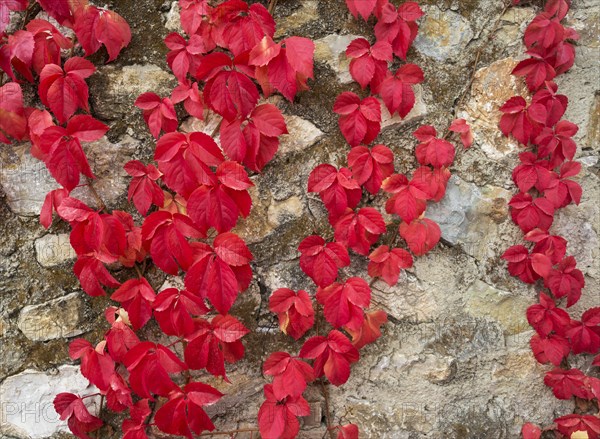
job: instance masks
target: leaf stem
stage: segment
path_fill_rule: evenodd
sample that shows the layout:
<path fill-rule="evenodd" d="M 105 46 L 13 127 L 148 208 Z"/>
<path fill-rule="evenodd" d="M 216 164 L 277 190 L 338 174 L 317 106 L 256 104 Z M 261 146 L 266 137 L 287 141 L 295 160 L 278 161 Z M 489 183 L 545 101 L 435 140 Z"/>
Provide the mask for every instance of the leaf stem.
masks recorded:
<path fill-rule="evenodd" d="M 320 382 L 321 392 L 324 398 L 325 404 L 325 414 L 326 418 L 327 430 L 329 433 L 331 439 L 335 439 L 335 435 L 334 431 L 335 429 L 332 425 L 332 416 L 330 410 L 329 392 L 323 380 L 321 378 Z"/>

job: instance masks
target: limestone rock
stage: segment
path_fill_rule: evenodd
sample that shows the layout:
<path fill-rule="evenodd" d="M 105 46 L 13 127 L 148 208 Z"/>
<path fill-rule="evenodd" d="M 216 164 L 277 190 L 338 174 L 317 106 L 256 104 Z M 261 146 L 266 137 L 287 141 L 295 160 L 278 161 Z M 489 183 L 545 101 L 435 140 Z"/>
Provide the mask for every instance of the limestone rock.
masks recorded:
<path fill-rule="evenodd" d="M 295 11 L 290 15 L 281 19 L 277 20 L 277 29 L 275 35 L 275 39 L 282 37 L 287 34 L 312 21 L 319 19 L 318 8 L 318 0 L 299 0 L 300 8 Z"/>
<path fill-rule="evenodd" d="M 29 152 L 29 144 L 19 146 L 5 145 L 0 149 L 0 186 L 6 196 L 8 205 L 15 214 L 23 216 L 38 216 L 47 193 L 60 187 L 48 171 L 44 163 L 31 156 Z"/>
<path fill-rule="evenodd" d="M 38 261 L 43 267 L 47 268 L 56 266 L 68 261 L 75 259 L 77 255 L 71 246 L 69 238 L 69 234 L 49 234 L 35 240 L 35 245 L 36 257 Z"/>
<path fill-rule="evenodd" d="M 387 108 L 381 99 L 377 99 L 381 102 L 382 120 L 381 127 L 383 131 L 400 127 L 412 121 L 418 120 L 424 117 L 427 113 L 427 107 L 423 99 L 422 87 L 419 85 L 414 86 L 415 96 L 415 104 L 411 111 L 402 119 L 397 113 L 392 117 Z"/>
<path fill-rule="evenodd" d="M 519 61 L 510 57 L 494 62 L 486 67 L 480 69 L 476 72 L 471 89 L 471 99 L 465 105 L 465 118 L 471 126 L 474 137 L 475 147 L 482 150 L 490 160 L 501 159 L 506 155 L 518 150 L 518 144 L 516 140 L 504 137 L 498 127 L 501 113 L 498 109 L 511 97 L 519 95 L 527 96 L 528 92 L 524 83 L 510 73 Z"/>
<path fill-rule="evenodd" d="M 357 38 L 363 37 L 359 35 L 345 35 L 333 34 L 315 41 L 315 61 L 325 62 L 336 74 L 339 82 L 343 84 L 347 84 L 353 81 L 349 71 L 349 64 L 350 60 L 346 57 L 345 53 L 346 49 L 350 42 Z"/>
<path fill-rule="evenodd" d="M 311 122 L 297 116 L 289 115 L 284 115 L 289 134 L 281 137 L 280 144 L 276 157 L 290 153 L 301 151 L 315 144 L 324 137 L 324 133 L 320 130 Z"/>
<path fill-rule="evenodd" d="M 21 373 L 7 378 L 0 386 L 0 399 L 2 403 L 2 412 L 0 418 L 0 432 L 9 435 L 25 439 L 37 439 L 46 438 L 58 432 L 69 432 L 65 421 L 61 421 L 53 406 L 54 397 L 60 392 L 68 392 L 82 395 L 94 393 L 98 390 L 89 385 L 88 380 L 82 376 L 77 366 L 64 365 L 59 367 L 55 372 L 44 372 L 28 369 Z M 91 414 L 96 414 L 99 406 L 99 397 L 91 397 L 84 400 Z"/>
<path fill-rule="evenodd" d="M 46 341 L 61 338 L 68 338 L 84 333 L 83 322 L 83 313 L 84 303 L 79 293 L 72 293 L 67 295 L 41 304 L 25 306 L 20 312 L 17 324 L 22 333 L 32 341 Z"/>
<path fill-rule="evenodd" d="M 465 311 L 474 317 L 488 317 L 500 323 L 506 333 L 511 335 L 531 330 L 526 318 L 526 310 L 534 302 L 535 298 L 529 299 L 499 290 L 479 280 L 478 280 L 469 287 L 465 294 L 466 300 Z"/>
<path fill-rule="evenodd" d="M 181 26 L 180 18 L 180 14 L 179 10 L 178 1 L 173 1 L 169 10 L 165 15 L 165 28 L 172 32 L 177 32 L 183 35 L 183 30 Z"/>
<path fill-rule="evenodd" d="M 439 61 L 443 61 L 449 58 L 458 56 L 460 53 L 473 38 L 473 33 L 469 21 L 459 14 L 451 11 L 443 11 L 435 6 L 427 7 L 425 16 L 419 27 L 419 32 L 414 43 L 415 48 L 424 55 L 435 59 Z"/>
<path fill-rule="evenodd" d="M 466 182 L 456 175 L 453 175 L 448 183 L 445 197 L 439 202 L 430 204 L 426 212 L 427 217 L 437 222 L 441 229 L 443 239 L 453 245 L 460 244 L 466 253 L 480 260 L 484 260 L 494 255 L 493 250 L 493 243 L 498 241 L 499 225 L 508 220 L 508 209 L 507 204 L 511 197 L 511 193 L 504 189 L 492 186 L 480 188 L 473 184 Z"/>
<path fill-rule="evenodd" d="M 281 202 L 273 202 L 268 209 L 268 221 L 273 227 L 277 227 L 290 221 L 301 217 L 303 213 L 303 204 L 299 197 L 295 196 Z"/>
<path fill-rule="evenodd" d="M 96 141 L 83 146 L 85 150 L 92 170 L 97 178 L 92 181 L 93 186 L 103 201 L 109 205 L 114 205 L 121 198 L 126 197 L 127 191 L 131 178 L 125 171 L 123 167 L 126 163 L 132 159 L 134 153 L 139 146 L 140 142 L 126 134 L 122 139 L 115 143 L 110 142 L 106 136 Z M 80 199 L 89 205 L 97 207 L 97 200 L 92 196 L 86 187 L 76 189 L 72 192 L 72 196 Z"/>

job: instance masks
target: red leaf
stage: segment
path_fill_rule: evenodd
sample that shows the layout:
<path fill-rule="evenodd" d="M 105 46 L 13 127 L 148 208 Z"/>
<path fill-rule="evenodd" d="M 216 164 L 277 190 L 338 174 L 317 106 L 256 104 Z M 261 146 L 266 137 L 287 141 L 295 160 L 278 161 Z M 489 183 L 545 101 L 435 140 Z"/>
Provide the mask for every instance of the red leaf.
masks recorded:
<path fill-rule="evenodd" d="M 279 324 L 280 328 L 283 333 L 288 334 L 297 340 L 303 336 L 314 324 L 314 312 L 311 299 L 307 292 L 303 290 L 296 292 L 290 289 L 285 288 L 281 288 L 273 292 L 269 300 L 269 310 L 278 314 Z"/>
<path fill-rule="evenodd" d="M 192 193 L 188 200 L 188 211 L 190 216 L 199 227 L 205 232 L 212 227 L 220 233 L 230 231 L 237 222 L 238 217 L 247 217 L 251 211 L 252 201 L 247 189 L 253 185 L 250 181 L 244 169 L 238 164 L 234 162 L 223 162 L 217 169 L 218 182 L 214 184 L 201 186 Z"/>
<path fill-rule="evenodd" d="M 101 296 L 106 294 L 102 285 L 112 288 L 120 287 L 120 283 L 113 277 L 102 263 L 97 258 L 86 256 L 79 256 L 74 266 L 73 271 L 79 280 L 84 291 L 91 296 Z"/>
<path fill-rule="evenodd" d="M 534 334 L 530 341 L 531 348 L 537 361 L 543 364 L 551 363 L 558 367 L 563 359 L 569 355 L 570 351 L 569 343 L 567 339 L 557 334 L 551 334 L 544 338 L 540 337 L 538 334 Z"/>
<path fill-rule="evenodd" d="M 353 346 L 344 334 L 336 330 L 331 330 L 327 337 L 319 336 L 312 337 L 305 342 L 298 356 L 315 360 L 313 367 L 316 377 L 326 376 L 333 385 L 339 386 L 345 383 L 348 379 L 350 372 L 350 365 L 358 360 L 360 356 L 357 349 Z"/>
<path fill-rule="evenodd" d="M 421 165 L 430 165 L 436 168 L 449 167 L 454 160 L 455 154 L 455 149 L 453 145 L 444 139 L 435 138 L 436 134 L 435 128 L 430 126 L 426 126 L 418 129 L 414 134 L 418 139 L 423 141 L 417 147 L 415 152 L 417 159 Z M 421 135 L 419 133 L 423 132 L 423 130 L 431 131 L 433 133 L 433 137 L 429 137 L 425 140 L 420 139 Z"/>
<path fill-rule="evenodd" d="M 14 82 L 10 82 L 0 87 L 0 142 L 7 143 L 11 143 L 7 137 L 11 137 L 18 140 L 23 140 L 27 135 L 27 119 L 23 105 L 23 97 L 21 88 L 19 84 Z"/>
<path fill-rule="evenodd" d="M 584 399 L 592 399 L 593 395 L 586 389 L 585 382 L 586 375 L 578 369 L 562 370 L 564 369 L 554 369 L 554 370 L 547 372 L 544 378 L 544 383 L 551 388 L 557 399 L 568 400 L 575 396 Z"/>
<path fill-rule="evenodd" d="M 139 96 L 133 104 L 143 110 L 143 117 L 151 132 L 155 139 L 159 137 L 161 130 L 167 133 L 176 131 L 178 126 L 178 119 L 172 102 L 170 98 L 161 98 L 153 92 L 147 92 Z"/>
<path fill-rule="evenodd" d="M 152 304 L 155 298 L 156 294 L 148 282 L 144 277 L 139 279 L 131 279 L 122 284 L 111 296 L 111 299 L 122 303 L 123 308 L 128 312 L 129 319 L 134 329 L 139 330 L 149 321 L 152 316 Z"/>
<path fill-rule="evenodd" d="M 206 384 L 198 382 L 193 382 L 186 385 L 183 390 L 179 389 L 171 394 L 168 401 L 157 410 L 154 421 L 159 429 L 165 433 L 193 438 L 192 432 L 198 435 L 205 431 L 212 431 L 216 428 L 202 407 L 216 403 L 223 395 L 221 392 Z"/>
<path fill-rule="evenodd" d="M 161 211 L 153 213 L 146 218 L 142 227 L 142 232 L 143 244 L 146 250 L 150 252 L 154 262 L 159 268 L 169 274 L 176 275 L 181 267 L 185 270 L 189 268 L 193 262 L 193 251 L 191 245 L 188 243 L 187 238 L 200 238 L 205 236 L 196 226 L 189 217 L 178 213 L 172 214 L 166 211 Z"/>
<path fill-rule="evenodd" d="M 530 423 L 527 423 L 522 426 L 522 428 L 521 432 L 523 439 L 540 439 L 542 431 L 541 430 L 538 426 Z"/>
<path fill-rule="evenodd" d="M 201 185 L 214 185 L 218 179 L 210 167 L 218 167 L 224 160 L 223 154 L 214 140 L 209 136 L 200 132 L 196 132 L 185 134 L 176 132 L 163 135 L 157 142 L 154 158 L 158 163 L 159 170 L 163 173 L 163 181 L 173 190 L 187 198 Z"/>
<path fill-rule="evenodd" d="M 421 256 L 429 252 L 438 243 L 441 236 L 441 231 L 437 223 L 427 218 L 423 218 L 415 220 L 409 224 L 402 222 L 399 227 L 400 236 L 406 241 L 411 251 L 417 256 Z"/>
<path fill-rule="evenodd" d="M 426 200 L 430 199 L 429 187 L 423 187 L 417 179 L 409 182 L 406 176 L 402 174 L 395 174 L 385 179 L 382 186 L 383 190 L 393 194 L 386 203 L 386 211 L 391 214 L 398 214 L 406 223 L 410 223 L 421 216 L 426 208 Z"/>
<path fill-rule="evenodd" d="M 10 11 L 22 11 L 26 9 L 28 5 L 27 0 L 8 0 L 0 4 L 0 33 L 4 33 L 6 29 L 10 22 Z"/>
<path fill-rule="evenodd" d="M 197 320 L 197 330 L 186 338 L 189 342 L 185 350 L 185 359 L 189 367 L 197 370 L 204 369 L 215 376 L 221 376 L 227 381 L 224 362 L 234 363 L 242 358 L 244 354 L 244 347 L 240 340 L 245 335 L 250 332 L 241 322 L 229 315 L 214 317 L 210 323 L 204 320 Z"/>
<path fill-rule="evenodd" d="M 373 195 L 377 194 L 384 179 L 391 175 L 395 169 L 393 164 L 394 156 L 391 150 L 383 145 L 375 145 L 372 149 L 362 146 L 353 147 L 348 154 L 348 163 L 357 182 L 362 185 Z"/>
<path fill-rule="evenodd" d="M 319 288 L 316 295 L 317 301 L 323 305 L 325 318 L 333 327 L 338 328 L 344 326 L 356 331 L 362 326 L 364 319 L 363 310 L 369 307 L 371 296 L 371 291 L 369 286 L 363 279 L 356 277 L 352 277 L 343 284 L 335 283 L 325 288 Z"/>
<path fill-rule="evenodd" d="M 535 199 L 528 193 L 521 193 L 514 196 L 509 203 L 511 210 L 511 215 L 513 222 L 519 226 L 525 234 L 536 228 L 539 228 L 545 231 L 549 229 L 553 222 L 553 217 L 555 209 L 553 203 L 543 196 Z"/>
<path fill-rule="evenodd" d="M 336 242 L 326 243 L 324 239 L 316 234 L 303 239 L 298 248 L 301 254 L 300 259 L 300 266 L 305 273 L 320 287 L 326 287 L 332 284 L 337 277 L 338 269 L 350 265 L 350 260 L 346 248 L 342 245 Z"/>
<path fill-rule="evenodd" d="M 163 396 L 167 396 L 171 392 L 180 388 L 169 377 L 170 374 L 178 373 L 188 368 L 186 364 L 181 361 L 173 352 L 166 347 L 162 345 L 149 342 L 142 342 L 133 347 L 126 355 L 123 362 L 130 374 L 129 381 L 131 387 L 133 391 L 143 398 L 152 398 L 152 394 Z"/>
<path fill-rule="evenodd" d="M 370 248 L 386 230 L 385 222 L 382 216 L 376 209 L 370 208 L 363 208 L 355 212 L 350 209 L 336 221 L 334 228 L 336 241 L 360 254 L 365 255 L 369 253 Z"/>
<path fill-rule="evenodd" d="M 354 17 L 357 18 L 359 14 L 366 22 L 370 16 L 373 12 L 377 3 L 377 0 L 346 0 L 346 4 L 348 8 Z"/>
<path fill-rule="evenodd" d="M 272 385 L 268 384 L 264 386 L 264 392 L 266 400 L 260 407 L 258 415 L 258 423 L 262 439 L 292 439 L 296 437 L 300 429 L 300 425 L 297 417 L 302 416 L 308 416 L 310 413 L 310 408 L 306 400 L 302 396 L 292 397 L 288 397 L 283 400 L 278 400 L 274 393 Z"/>
<path fill-rule="evenodd" d="M 518 277 L 524 282 L 532 284 L 541 277 L 547 277 L 552 267 L 550 259 L 544 254 L 532 252 L 531 255 L 525 246 L 520 245 L 510 247 L 503 253 L 502 258 L 508 261 L 508 269 L 511 275 Z"/>
<path fill-rule="evenodd" d="M 597 354 L 600 349 L 600 308 L 596 307 L 587 310 L 583 313 L 581 321 L 571 321 L 571 327 L 566 334 L 571 343 L 572 350 L 574 354 L 579 354 L 584 352 L 592 354 Z"/>
<path fill-rule="evenodd" d="M 399 248 L 395 248 L 390 250 L 388 246 L 384 245 L 374 250 L 369 256 L 370 262 L 368 266 L 368 274 L 372 277 L 382 277 L 388 285 L 393 286 L 397 283 L 401 269 L 411 268 L 413 264 L 413 258 L 406 250 Z"/>
<path fill-rule="evenodd" d="M 499 126 L 503 134 L 508 137 L 510 134 L 523 145 L 527 145 L 537 137 L 547 117 L 546 107 L 539 103 L 532 103 L 528 108 L 525 99 L 520 96 L 516 96 L 509 99 L 499 110 L 504 113 L 500 120 Z"/>
<path fill-rule="evenodd" d="M 64 421 L 68 419 L 68 424 L 69 428 L 73 434 L 80 438 L 87 439 L 91 439 L 86 433 L 99 429 L 103 424 L 102 420 L 90 414 L 81 397 L 70 393 L 59 393 L 53 401 L 56 412 L 60 415 L 60 419 Z"/>
<path fill-rule="evenodd" d="M 592 415 L 585 415 L 574 414 L 561 417 L 554 420 L 557 426 L 559 432 L 567 437 L 571 437 L 572 434 L 578 431 L 582 431 L 587 432 L 590 439 L 598 439 L 600 436 L 600 418 Z"/>
<path fill-rule="evenodd" d="M 378 41 L 372 47 L 367 40 L 363 38 L 352 40 L 346 51 L 346 56 L 351 59 L 349 69 L 352 77 L 360 84 L 363 89 L 368 85 L 370 85 L 372 93 L 379 93 L 381 83 L 386 77 L 388 66 L 388 62 L 393 59 L 392 46 L 386 41 Z"/>
<path fill-rule="evenodd" d="M 169 288 L 160 292 L 156 297 L 152 305 L 154 312 L 154 316 L 163 332 L 168 335 L 183 337 L 187 336 L 194 331 L 195 327 L 191 315 L 199 316 L 205 314 L 209 311 L 204 302 L 199 296 L 193 294 L 186 290 L 179 290 L 175 288 Z"/>
<path fill-rule="evenodd" d="M 576 268 L 576 262 L 574 257 L 570 256 L 564 259 L 559 263 L 557 268 L 550 270 L 548 274 L 544 279 L 545 286 L 549 288 L 556 298 L 567 296 L 567 308 L 578 302 L 581 296 L 581 291 L 585 285 L 585 280 L 582 272 Z"/>
<path fill-rule="evenodd" d="M 139 213 L 145 217 L 152 204 L 162 208 L 164 201 L 164 194 L 161 188 L 156 182 L 162 175 L 154 165 L 150 164 L 146 166 L 139 161 L 135 160 L 127 163 L 124 167 L 125 171 L 130 175 L 134 177 L 130 184 L 128 192 L 128 201 L 133 200 L 135 206 Z"/>
<path fill-rule="evenodd" d="M 214 77 L 208 81 L 204 89 L 204 96 L 209 106 L 217 113 L 229 121 L 239 116 L 244 117 L 248 116 L 256 106 L 259 98 L 259 93 L 255 85 L 248 76 L 240 72 L 223 70 Z"/>
<path fill-rule="evenodd" d="M 295 397 L 301 396 L 305 389 L 308 383 L 314 381 L 314 375 L 312 367 L 304 361 L 298 358 L 293 357 L 285 352 L 275 352 L 269 356 L 263 365 L 263 374 L 273 376 L 273 392 L 277 400 L 282 400 L 288 396 Z"/>
<path fill-rule="evenodd" d="M 71 40 L 67 38 L 48 21 L 40 19 L 34 19 L 29 22 L 26 27 L 34 36 L 35 43 L 32 60 L 32 66 L 38 75 L 46 64 L 61 64 L 61 49 L 71 49 L 73 45 Z"/>
<path fill-rule="evenodd" d="M 387 2 L 382 6 L 378 6 L 378 16 L 379 20 L 375 27 L 375 35 L 378 41 L 387 41 L 392 45 L 395 55 L 406 61 L 406 57 L 409 47 L 417 36 L 418 27 L 415 21 L 425 14 L 415 2 L 406 2 L 400 5 L 397 10 L 392 4 Z"/>
<path fill-rule="evenodd" d="M 407 116 L 415 105 L 415 94 L 412 86 L 422 82 L 424 78 L 422 70 L 417 66 L 413 64 L 405 64 L 398 69 L 395 75 L 389 75 L 381 84 L 380 94 L 390 114 L 394 115 L 397 111 L 402 119 Z"/>
<path fill-rule="evenodd" d="M 185 282 L 187 289 L 203 298 L 208 298 L 218 312 L 225 314 L 229 311 L 239 292 L 245 290 L 249 285 L 245 282 L 240 282 L 237 276 L 240 270 L 249 270 L 248 262 L 252 261 L 252 256 L 249 250 L 241 239 L 232 233 L 224 233 L 216 237 L 214 244 L 214 251 L 208 245 L 202 256 L 197 259 L 186 275 Z"/>
<path fill-rule="evenodd" d="M 473 134 L 470 127 L 467 122 L 463 119 L 457 119 L 452 122 L 449 128 L 450 131 L 456 132 L 460 134 L 461 140 L 465 149 L 467 149 L 472 145 L 473 141 Z"/>
<path fill-rule="evenodd" d="M 335 223 L 336 219 L 349 208 L 353 209 L 359 202 L 362 196 L 362 192 L 358 183 L 353 179 L 350 170 L 341 167 L 339 171 L 334 167 L 327 164 L 323 164 L 316 167 L 309 176 L 308 183 L 308 192 L 318 192 L 327 209 L 328 209 L 331 223 Z"/>
<path fill-rule="evenodd" d="M 359 431 L 358 427 L 354 424 L 346 424 L 348 425 L 340 426 L 338 428 L 338 432 L 337 439 L 358 439 L 359 437 Z"/>
<path fill-rule="evenodd" d="M 48 64 L 42 70 L 40 74 L 40 82 L 38 90 L 42 103 L 50 108 L 60 123 L 65 123 L 75 112 L 79 108 L 89 112 L 88 101 L 88 87 L 84 79 L 88 77 L 95 72 L 95 68 L 91 62 L 79 57 L 74 57 L 69 59 L 65 62 L 64 71 L 59 65 L 53 64 Z"/>
<path fill-rule="evenodd" d="M 86 339 L 77 339 L 72 341 L 69 347 L 69 356 L 74 360 L 81 359 L 81 372 L 93 385 L 97 386 L 100 390 L 105 391 L 109 388 L 111 378 L 114 372 L 115 367 L 115 363 L 104 349 L 106 343 L 101 341 L 95 349 Z"/>
<path fill-rule="evenodd" d="M 361 327 L 359 329 L 355 329 L 348 327 L 345 328 L 351 336 L 353 345 L 358 349 L 360 349 L 366 345 L 372 343 L 378 339 L 381 335 L 380 327 L 387 322 L 387 314 L 383 311 L 377 310 L 365 313 L 365 317 Z"/>
<path fill-rule="evenodd" d="M 131 32 L 128 24 L 120 15 L 113 11 L 89 5 L 85 5 L 75 10 L 75 23 L 73 28 L 78 39 L 88 56 L 94 53 L 100 48 L 102 44 L 106 47 L 109 57 L 107 62 L 114 60 L 123 48 L 129 45 L 131 38 Z"/>
<path fill-rule="evenodd" d="M 530 306 L 527 310 L 527 319 L 530 324 L 542 337 L 546 337 L 553 331 L 561 335 L 565 335 L 566 330 L 569 329 L 571 320 L 569 314 L 561 308 L 557 308 L 553 300 L 544 293 L 540 293 L 540 304 Z"/>
<path fill-rule="evenodd" d="M 111 357 L 118 362 L 122 362 L 128 351 L 139 343 L 141 342 L 133 330 L 122 321 L 118 320 L 113 323 L 110 330 L 105 335 L 107 349 Z"/>
<path fill-rule="evenodd" d="M 362 100 L 352 92 L 345 92 L 338 96 L 334 105 L 334 112 L 340 114 L 339 123 L 340 128 L 346 140 L 352 147 L 362 143 L 368 144 L 374 140 L 380 132 L 381 124 L 381 111 L 379 101 L 373 97 L 368 97 Z"/>

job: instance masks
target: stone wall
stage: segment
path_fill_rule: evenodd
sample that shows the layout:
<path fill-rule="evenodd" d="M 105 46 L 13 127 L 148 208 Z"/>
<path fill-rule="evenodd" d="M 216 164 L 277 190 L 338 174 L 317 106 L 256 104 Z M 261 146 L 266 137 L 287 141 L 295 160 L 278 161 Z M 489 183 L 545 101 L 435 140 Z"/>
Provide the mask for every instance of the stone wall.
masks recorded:
<path fill-rule="evenodd" d="M 507 247 L 521 241 L 521 232 L 511 223 L 506 205 L 514 190 L 510 174 L 517 161 L 517 143 L 502 137 L 497 128 L 500 105 L 509 97 L 527 90 L 509 74 L 524 52 L 520 37 L 541 3 L 510 10 L 501 16 L 502 2 L 490 0 L 419 0 L 427 14 L 408 60 L 424 68 L 426 80 L 419 91 L 416 109 L 404 120 L 387 117 L 380 140 L 396 153 L 396 171 L 405 172 L 415 168 L 413 130 L 423 122 L 444 129 L 454 117 L 464 117 L 473 127 L 476 142 L 470 151 L 459 153 L 445 199 L 429 208 L 427 215 L 442 224 L 442 244 L 404 273 L 395 288 L 378 281 L 374 286 L 375 302 L 392 316 L 380 341 L 366 348 L 347 385 L 329 389 L 335 419 L 359 424 L 365 438 L 516 438 L 523 421 L 548 423 L 556 416 L 572 412 L 572 402 L 556 400 L 542 382 L 547 367 L 536 364 L 528 344 L 532 331 L 525 318 L 525 309 L 536 300 L 536 290 L 509 276 L 500 256 Z M 276 287 L 311 288 L 311 283 L 299 268 L 296 247 L 301 239 L 314 231 L 332 235 L 321 200 L 306 192 L 307 175 L 319 163 L 343 164 L 347 150 L 331 108 L 338 93 L 359 88 L 350 81 L 343 51 L 354 36 L 372 37 L 371 26 L 351 18 L 342 0 L 279 0 L 275 13 L 279 37 L 298 35 L 314 38 L 317 44 L 315 76 L 311 91 L 301 94 L 294 105 L 275 99 L 286 114 L 289 131 L 274 161 L 254 178 L 252 216 L 235 230 L 247 239 L 256 258 L 254 281 L 233 311 L 254 332 L 245 338 L 248 357 L 229 369 L 230 385 L 207 377 L 208 382 L 229 394 L 210 411 L 220 430 L 254 425 L 262 390 L 261 363 L 271 351 L 298 348 L 276 331 L 277 322 L 267 309 L 267 298 Z M 0 362 L 1 438 L 69 437 L 50 405 L 57 391 L 85 391 L 87 383 L 68 358 L 68 340 L 78 335 L 97 341 L 106 329 L 102 313 L 109 302 L 104 298 L 91 298 L 82 293 L 72 272 L 73 253 L 69 246 L 67 225 L 59 223 L 46 232 L 36 220 L 45 193 L 57 186 L 42 165 L 28 154 L 28 144 L 0 146 Z M 127 177 L 121 166 L 131 159 L 149 160 L 155 146 L 132 102 L 145 90 L 166 94 L 175 83 L 165 63 L 164 35 L 178 28 L 177 2 L 158 0 L 112 0 L 109 5 L 132 24 L 133 41 L 116 62 L 103 66 L 101 57 L 95 59 L 99 71 L 90 78 L 92 114 L 111 125 L 111 132 L 86 150 L 98 179 L 95 186 L 110 208 L 131 209 L 126 200 Z M 584 164 L 579 180 L 585 192 L 580 206 L 570 206 L 559 213 L 552 231 L 565 236 L 587 280 L 583 300 L 573 308 L 576 316 L 584 309 L 600 305 L 600 83 L 600 1 L 575 0 L 567 22 L 581 34 L 574 68 L 559 79 L 560 90 L 571 99 L 566 117 L 579 125 L 577 158 Z M 316 388 L 308 391 L 313 413 L 304 423 L 301 438 L 322 438 L 324 402 Z M 365 258 L 354 258 L 345 275 L 367 276 Z M 211 131 L 218 121 L 187 121 L 184 129 Z M 157 289 L 167 280 L 157 272 L 150 271 L 150 280 Z M 108 427 L 100 437 L 119 438 L 119 434 Z M 90 195 L 81 190 L 76 195 L 93 204 Z M 111 426 L 118 428 L 121 418 L 114 418 Z"/>

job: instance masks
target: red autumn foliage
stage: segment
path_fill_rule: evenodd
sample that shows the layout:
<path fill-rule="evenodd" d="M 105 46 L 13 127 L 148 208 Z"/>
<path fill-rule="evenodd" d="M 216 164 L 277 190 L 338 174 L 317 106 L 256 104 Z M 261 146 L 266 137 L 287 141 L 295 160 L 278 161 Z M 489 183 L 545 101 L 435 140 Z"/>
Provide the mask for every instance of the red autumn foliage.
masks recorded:
<path fill-rule="evenodd" d="M 285 288 L 281 288 L 274 291 L 269 300 L 269 310 L 278 314 L 279 326 L 282 332 L 289 335 L 297 340 L 303 336 L 314 324 L 314 311 L 311 299 L 307 292 L 303 290 L 295 291 Z"/>

